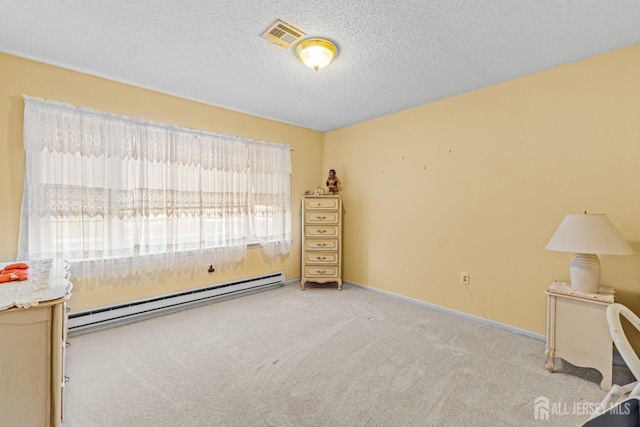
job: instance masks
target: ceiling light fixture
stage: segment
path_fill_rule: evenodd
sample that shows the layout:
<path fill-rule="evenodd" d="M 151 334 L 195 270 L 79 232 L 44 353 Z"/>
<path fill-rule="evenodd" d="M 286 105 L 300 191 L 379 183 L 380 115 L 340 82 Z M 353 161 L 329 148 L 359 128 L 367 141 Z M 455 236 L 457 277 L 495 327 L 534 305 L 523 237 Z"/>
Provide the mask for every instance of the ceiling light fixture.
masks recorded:
<path fill-rule="evenodd" d="M 306 65 L 317 70 L 326 66 L 337 56 L 337 48 L 335 44 L 328 40 L 320 38 L 313 38 L 311 39 L 302 40 L 297 46 L 295 52 L 297 57 Z"/>

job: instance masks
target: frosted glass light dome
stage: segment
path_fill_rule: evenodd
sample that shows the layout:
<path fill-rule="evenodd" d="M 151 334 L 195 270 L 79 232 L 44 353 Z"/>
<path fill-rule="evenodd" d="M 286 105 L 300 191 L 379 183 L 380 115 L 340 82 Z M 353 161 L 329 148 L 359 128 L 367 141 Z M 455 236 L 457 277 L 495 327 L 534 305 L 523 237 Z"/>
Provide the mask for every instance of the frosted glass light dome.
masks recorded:
<path fill-rule="evenodd" d="M 315 38 L 301 41 L 296 48 L 295 52 L 298 58 L 306 65 L 317 70 L 326 66 L 337 56 L 337 49 L 335 45 L 327 39 Z"/>

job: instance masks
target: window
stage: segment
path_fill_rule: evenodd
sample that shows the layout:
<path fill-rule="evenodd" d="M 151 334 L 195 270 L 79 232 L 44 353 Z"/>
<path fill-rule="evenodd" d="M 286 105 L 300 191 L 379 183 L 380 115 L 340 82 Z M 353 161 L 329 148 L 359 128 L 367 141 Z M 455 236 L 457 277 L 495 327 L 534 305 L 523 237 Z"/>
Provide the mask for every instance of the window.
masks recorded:
<path fill-rule="evenodd" d="M 263 142 L 153 123 L 86 109 L 25 97 L 25 116 L 24 139 L 26 160 L 19 254 L 20 259 L 43 259 L 70 260 L 79 273 L 92 275 L 150 267 L 178 269 L 213 264 L 222 265 L 235 263 L 244 257 L 248 242 L 258 242 L 270 257 L 286 254 L 291 248 L 290 177 L 290 149 L 288 145 Z"/>

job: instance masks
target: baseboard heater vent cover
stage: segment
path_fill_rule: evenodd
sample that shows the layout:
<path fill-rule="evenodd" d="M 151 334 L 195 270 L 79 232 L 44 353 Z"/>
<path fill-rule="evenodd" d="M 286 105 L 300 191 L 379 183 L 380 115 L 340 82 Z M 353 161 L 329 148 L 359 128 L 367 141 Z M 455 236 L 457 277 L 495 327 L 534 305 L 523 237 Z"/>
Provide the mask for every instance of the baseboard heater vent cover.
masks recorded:
<path fill-rule="evenodd" d="M 69 314 L 67 323 L 69 335 L 131 322 L 221 300 L 279 287 L 284 285 L 284 272 L 274 273 L 191 290 L 144 299 L 111 306 L 101 307 Z"/>

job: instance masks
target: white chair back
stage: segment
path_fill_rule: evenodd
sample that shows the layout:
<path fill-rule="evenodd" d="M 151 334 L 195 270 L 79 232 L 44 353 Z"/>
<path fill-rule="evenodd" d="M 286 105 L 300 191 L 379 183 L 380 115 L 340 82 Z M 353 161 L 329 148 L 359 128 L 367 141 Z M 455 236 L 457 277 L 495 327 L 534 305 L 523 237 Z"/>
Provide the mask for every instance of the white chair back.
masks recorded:
<path fill-rule="evenodd" d="M 622 328 L 621 317 L 625 317 L 634 327 L 640 331 L 640 318 L 625 306 L 618 303 L 614 303 L 609 306 L 606 311 L 607 323 L 608 321 L 611 336 L 618 351 L 629 368 L 638 381 L 640 378 L 640 360 L 631 345 Z"/>
<path fill-rule="evenodd" d="M 614 384 L 611 389 L 583 427 L 638 426 L 640 422 L 639 404 L 640 396 L 640 380 L 623 386 Z M 625 306 L 618 303 L 613 303 L 607 307 L 606 316 L 611 337 L 618 351 L 637 380 L 640 379 L 640 360 L 629 342 L 622 327 L 621 318 L 625 317 L 636 329 L 640 330 L 640 318 Z"/>

